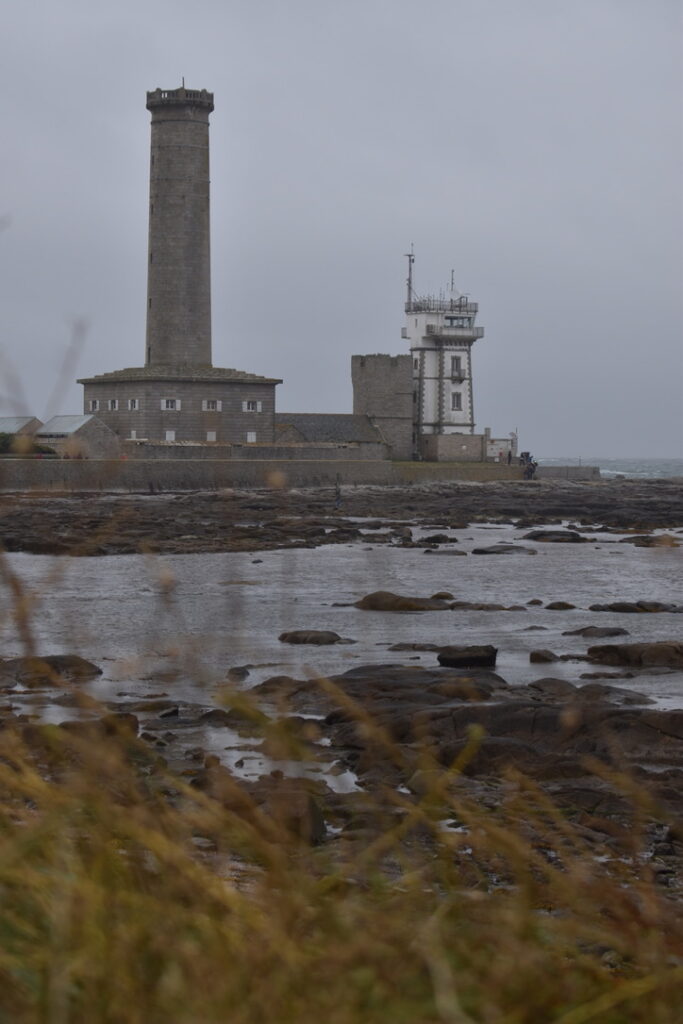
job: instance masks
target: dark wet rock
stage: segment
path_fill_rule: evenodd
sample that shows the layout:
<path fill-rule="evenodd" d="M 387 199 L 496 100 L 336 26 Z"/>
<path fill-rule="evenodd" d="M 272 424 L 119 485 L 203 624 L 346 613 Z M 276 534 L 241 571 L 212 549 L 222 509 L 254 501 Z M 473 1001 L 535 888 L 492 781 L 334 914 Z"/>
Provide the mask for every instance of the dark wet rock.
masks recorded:
<path fill-rule="evenodd" d="M 451 556 L 466 556 L 468 552 L 456 549 L 436 549 L 426 548 L 424 552 L 426 555 Z"/>
<path fill-rule="evenodd" d="M 490 699 L 495 688 L 490 683 L 465 676 L 442 680 L 430 685 L 429 692 L 450 700 L 467 701 L 482 701 Z"/>
<path fill-rule="evenodd" d="M 678 539 L 668 534 L 662 534 L 660 535 L 640 535 L 632 536 L 621 539 L 619 543 L 630 543 L 639 547 L 677 547 L 681 545 Z"/>
<path fill-rule="evenodd" d="M 592 638 L 604 638 L 629 635 L 629 631 L 619 627 L 606 627 L 586 626 L 574 630 L 564 631 L 562 635 L 567 636 L 580 636 Z"/>
<path fill-rule="evenodd" d="M 538 542 L 551 543 L 584 543 L 587 539 L 577 532 L 570 530 L 533 530 L 524 535 L 524 539 L 530 539 Z"/>
<path fill-rule="evenodd" d="M 179 706 L 177 704 L 161 710 L 158 716 L 160 719 L 164 719 L 174 717 L 178 717 L 180 712 Z"/>
<path fill-rule="evenodd" d="M 454 596 L 453 594 L 447 591 L 440 591 L 430 596 L 434 600 L 447 600 L 445 601 L 453 600 Z"/>
<path fill-rule="evenodd" d="M 234 666 L 229 668 L 227 674 L 227 679 L 234 682 L 241 681 L 249 677 L 251 666 Z"/>
<path fill-rule="evenodd" d="M 322 646 L 336 644 L 343 640 L 340 635 L 333 631 L 309 630 L 294 630 L 282 632 L 279 636 L 279 641 L 283 643 L 294 644 Z"/>
<path fill-rule="evenodd" d="M 514 555 L 519 554 L 534 555 L 538 554 L 535 549 L 516 544 L 508 543 L 499 543 L 490 546 L 473 548 L 472 554 L 481 555 Z"/>
<path fill-rule="evenodd" d="M 572 610 L 576 608 L 574 604 L 564 601 L 559 600 L 547 603 L 545 607 L 548 610 Z"/>
<path fill-rule="evenodd" d="M 501 611 L 508 610 L 504 605 L 496 603 L 475 602 L 465 601 L 455 601 L 450 604 L 451 610 L 466 610 L 489 611 Z"/>
<path fill-rule="evenodd" d="M 497 648 L 491 645 L 471 645 L 469 646 L 450 646 L 442 648 L 438 655 L 438 664 L 449 667 L 481 667 L 486 668 L 496 666 Z"/>
<path fill-rule="evenodd" d="M 530 599 L 527 603 L 528 606 L 541 606 L 543 602 L 539 599 Z"/>
<path fill-rule="evenodd" d="M 406 611 L 449 610 L 449 605 L 446 601 L 430 598 L 408 597 L 399 595 L 386 591 L 378 591 L 367 595 L 355 603 L 356 607 L 366 610 L 389 611 L 395 612 Z"/>
<path fill-rule="evenodd" d="M 530 652 L 529 659 L 531 663 L 549 663 L 559 661 L 559 656 L 547 649 L 538 649 Z"/>
<path fill-rule="evenodd" d="M 252 704 L 241 707 L 234 707 L 227 709 L 217 708 L 211 709 L 201 714 L 199 721 L 203 724 L 219 727 L 227 727 L 240 731 L 249 730 L 258 731 L 267 721 L 267 717 Z"/>
<path fill-rule="evenodd" d="M 0 660 L 0 678 L 12 679 L 22 685 L 31 687 L 48 686 L 57 686 L 75 682 L 85 682 L 102 674 L 102 670 L 93 663 L 75 655 L 49 655 L 37 657 L 23 657 Z"/>
<path fill-rule="evenodd" d="M 388 651 L 437 651 L 441 650 L 442 645 L 439 645 L 431 643 L 409 642 L 400 642 L 389 646 Z"/>
<path fill-rule="evenodd" d="M 621 665 L 639 668 L 656 667 L 683 668 L 683 643 L 673 641 L 669 642 L 661 642 L 602 645 L 588 647 L 588 656 L 591 661 L 609 665 Z"/>
<path fill-rule="evenodd" d="M 522 630 L 523 632 L 538 631 L 547 631 L 549 627 L 538 625 L 531 625 L 526 627 Z"/>
<path fill-rule="evenodd" d="M 449 543 L 457 543 L 456 538 L 451 538 L 446 534 L 434 534 L 422 538 L 422 543 L 427 544 L 433 544 L 435 545 Z"/>
<path fill-rule="evenodd" d="M 655 702 L 642 693 L 611 685 L 591 682 L 576 689 L 576 698 L 580 700 L 599 701 L 607 701 L 625 705 L 651 705 Z"/>
<path fill-rule="evenodd" d="M 644 599 L 633 602 L 619 601 L 606 604 L 595 604 L 588 607 L 592 611 L 627 613 L 683 613 L 683 605 L 679 604 L 645 600 Z"/>
<path fill-rule="evenodd" d="M 547 699 L 567 699 L 573 697 L 576 691 L 576 687 L 568 681 L 563 679 L 552 677 L 545 677 L 541 679 L 535 680 L 528 684 L 528 688 Z"/>

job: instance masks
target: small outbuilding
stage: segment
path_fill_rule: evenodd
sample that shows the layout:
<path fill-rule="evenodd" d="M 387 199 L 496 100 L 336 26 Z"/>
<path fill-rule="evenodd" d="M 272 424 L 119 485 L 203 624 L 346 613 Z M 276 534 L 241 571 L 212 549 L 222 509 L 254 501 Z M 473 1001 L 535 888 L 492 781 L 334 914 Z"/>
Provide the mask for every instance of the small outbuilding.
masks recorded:
<path fill-rule="evenodd" d="M 61 458 L 86 458 L 101 459 L 116 458 L 120 455 L 118 438 L 114 432 L 93 414 L 54 416 L 36 432 L 35 436 L 38 443 L 51 447 Z"/>

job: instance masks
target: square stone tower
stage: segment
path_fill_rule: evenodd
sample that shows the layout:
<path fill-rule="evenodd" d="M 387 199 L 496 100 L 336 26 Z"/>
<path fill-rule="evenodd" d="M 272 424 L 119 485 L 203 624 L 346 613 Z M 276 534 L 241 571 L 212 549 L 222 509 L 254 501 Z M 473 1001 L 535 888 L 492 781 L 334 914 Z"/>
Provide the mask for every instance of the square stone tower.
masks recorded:
<path fill-rule="evenodd" d="M 274 438 L 275 387 L 281 380 L 212 366 L 210 255 L 209 165 L 209 115 L 214 108 L 212 92 L 186 89 L 184 84 L 179 89 L 148 91 L 146 105 L 151 114 L 151 135 L 146 348 L 144 366 L 124 369 L 79 380 L 84 386 L 84 413 L 93 413 L 122 439 L 176 442 L 188 441 L 271 444 Z"/>

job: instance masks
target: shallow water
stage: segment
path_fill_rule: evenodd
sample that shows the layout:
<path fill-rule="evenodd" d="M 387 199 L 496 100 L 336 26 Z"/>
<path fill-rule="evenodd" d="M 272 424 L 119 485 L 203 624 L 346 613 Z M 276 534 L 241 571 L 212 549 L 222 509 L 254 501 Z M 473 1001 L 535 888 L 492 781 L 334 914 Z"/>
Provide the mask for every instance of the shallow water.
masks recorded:
<path fill-rule="evenodd" d="M 563 631 L 589 625 L 620 626 L 629 630 L 628 642 L 681 639 L 682 614 L 621 614 L 588 612 L 590 603 L 644 599 L 682 602 L 683 547 L 646 549 L 618 543 L 619 534 L 592 535 L 589 543 L 577 545 L 533 543 L 512 526 L 478 526 L 449 534 L 469 556 L 427 555 L 423 550 L 359 544 L 279 551 L 150 557 L 120 556 L 83 559 L 16 554 L 5 556 L 30 596 L 30 619 L 38 653 L 78 653 L 100 665 L 105 674 L 86 689 L 105 700 L 124 692 L 143 696 L 163 692 L 176 699 L 210 704 L 229 667 L 251 665 L 246 687 L 274 675 L 333 674 L 370 661 L 436 666 L 434 652 L 388 652 L 388 645 L 401 641 L 465 644 L 492 643 L 499 648 L 497 671 L 513 685 L 550 675 L 579 683 L 581 673 L 601 669 L 578 661 L 531 665 L 528 652 L 537 648 L 581 655 L 595 641 L 561 635 Z M 459 600 L 525 605 L 530 599 L 570 601 L 577 610 L 553 612 L 539 606 L 511 612 L 445 611 L 400 614 L 362 611 L 353 607 L 334 607 L 379 589 L 424 596 L 447 589 Z M 683 672 L 645 673 L 614 683 L 647 693 L 663 705 L 683 707 Z M 0 648 L 5 658 L 23 653 L 14 616 L 16 604 L 5 582 L 0 595 Z M 286 645 L 278 641 L 279 634 L 290 629 L 331 629 L 356 643 L 318 648 Z M 469 554 L 473 547 L 514 540 L 537 550 L 537 555 L 479 556 Z M 414 530 L 415 537 L 444 529 Z"/>

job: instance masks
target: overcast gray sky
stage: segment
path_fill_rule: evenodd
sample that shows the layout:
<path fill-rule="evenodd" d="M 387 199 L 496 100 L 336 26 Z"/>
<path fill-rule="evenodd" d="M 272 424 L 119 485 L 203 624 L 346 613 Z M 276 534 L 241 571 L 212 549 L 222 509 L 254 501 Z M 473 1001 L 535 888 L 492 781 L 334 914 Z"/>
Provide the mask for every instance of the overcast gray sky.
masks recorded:
<path fill-rule="evenodd" d="M 282 0 L 23 0 L 4 9 L 0 48 L 3 72 L 3 144 L 0 160 L 0 339 L 3 355 L 0 414 L 82 411 L 82 393 L 74 378 L 144 363 L 149 135 L 145 90 L 186 86 L 213 90 L 216 108 L 211 119 L 213 364 L 285 378 L 277 393 L 279 411 L 351 412 L 350 355 L 401 351 L 407 249 L 414 242 L 416 291 L 439 292 L 455 269 L 456 286 L 478 301 L 486 337 L 473 347 L 476 425 L 502 435 L 518 426 L 522 446 L 544 455 L 676 456 L 683 451 L 683 84 L 683 4 L 678 0 Z M 78 318 L 87 320 L 85 344 L 60 393 L 53 393 Z"/>

